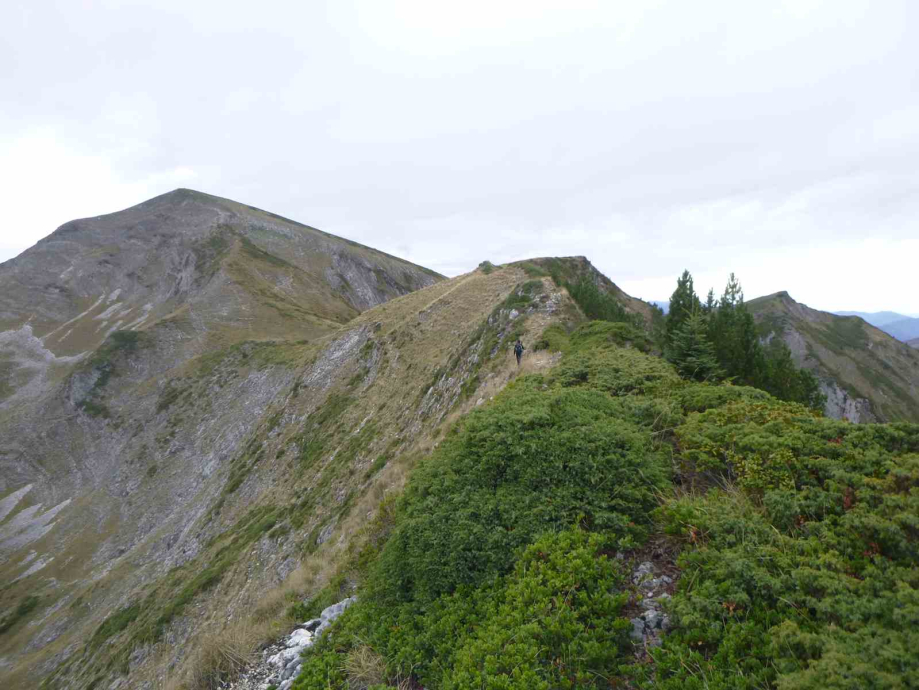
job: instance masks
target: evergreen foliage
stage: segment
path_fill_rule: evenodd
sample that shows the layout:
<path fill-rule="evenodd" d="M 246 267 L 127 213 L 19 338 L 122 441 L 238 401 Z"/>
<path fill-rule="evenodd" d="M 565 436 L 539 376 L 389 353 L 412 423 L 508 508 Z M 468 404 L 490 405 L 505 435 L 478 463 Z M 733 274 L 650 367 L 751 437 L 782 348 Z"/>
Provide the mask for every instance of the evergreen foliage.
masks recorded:
<path fill-rule="evenodd" d="M 914 688 L 919 677 L 919 631 L 919 447 L 919 425 L 858 425 L 817 417 L 802 407 L 769 401 L 741 400 L 691 416 L 677 433 L 686 463 L 721 475 L 733 488 L 667 502 L 658 512 L 664 529 L 682 541 L 683 586 L 673 600 L 672 610 L 679 624 L 655 656 L 655 668 L 642 670 L 645 682 L 664 689 L 778 688 L 808 690 L 854 688 Z"/>
<path fill-rule="evenodd" d="M 760 387 L 780 399 L 800 402 L 814 409 L 822 409 L 826 401 L 825 395 L 821 392 L 817 378 L 806 370 L 797 368 L 794 364 L 789 347 L 780 339 L 774 337 L 764 349 L 764 372 L 760 379 Z"/>
<path fill-rule="evenodd" d="M 709 291 L 705 304 L 701 304 L 693 288 L 692 276 L 684 270 L 671 299 L 671 309 L 667 317 L 665 352 L 683 376 L 697 380 L 715 380 L 723 376 L 736 383 L 760 388 L 783 400 L 801 403 L 821 410 L 826 401 L 813 374 L 795 366 L 787 346 L 774 340 L 765 349 L 760 343 L 754 318 L 745 305 L 741 285 L 732 272 L 720 300 L 715 299 L 713 290 Z M 712 369 L 709 357 L 710 347 L 713 352 L 716 366 Z M 694 319 L 692 327 L 686 325 Z"/>
<path fill-rule="evenodd" d="M 717 381 L 723 377 L 714 348 L 707 335 L 707 323 L 701 311 L 697 311 L 688 317 L 673 335 L 673 339 L 667 354 L 669 359 L 684 378 L 700 381 Z"/>
<path fill-rule="evenodd" d="M 700 311 L 701 305 L 694 289 L 693 279 L 688 270 L 685 270 L 677 282 L 677 287 L 670 297 L 669 310 L 666 321 L 666 336 L 668 343 L 672 342 L 675 335 L 680 329 L 684 322 L 694 313 Z"/>
<path fill-rule="evenodd" d="M 629 313 L 615 297 L 601 290 L 593 279 L 588 276 L 581 276 L 577 281 L 564 284 L 572 298 L 582 310 L 588 319 L 630 323 L 637 326 L 641 326 L 641 319 L 636 315 Z"/>

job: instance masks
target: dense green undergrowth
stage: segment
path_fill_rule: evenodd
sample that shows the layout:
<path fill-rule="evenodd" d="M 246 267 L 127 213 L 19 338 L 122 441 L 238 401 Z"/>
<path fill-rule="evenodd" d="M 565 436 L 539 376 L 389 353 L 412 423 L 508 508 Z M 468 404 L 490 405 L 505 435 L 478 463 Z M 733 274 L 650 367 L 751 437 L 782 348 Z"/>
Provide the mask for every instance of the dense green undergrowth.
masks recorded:
<path fill-rule="evenodd" d="M 919 425 L 854 425 L 824 418 L 800 405 L 781 402 L 755 388 L 685 382 L 668 363 L 639 351 L 649 346 L 625 323 L 592 323 L 569 335 L 560 329 L 545 333 L 543 346 L 564 352 L 561 363 L 547 375 L 520 376 L 489 404 L 470 413 L 415 470 L 402 497 L 381 509 L 362 550 L 354 553 L 330 588 L 316 598 L 314 610 L 358 584 L 359 600 L 309 654 L 295 688 L 388 688 L 411 682 L 430 688 L 750 688 L 914 688 L 919 677 L 919 572 L 916 549 L 919 526 Z M 650 538 L 666 537 L 679 547 L 682 578 L 668 608 L 675 625 L 649 663 L 635 663 L 624 607 L 635 594 L 629 582 L 630 555 Z"/>

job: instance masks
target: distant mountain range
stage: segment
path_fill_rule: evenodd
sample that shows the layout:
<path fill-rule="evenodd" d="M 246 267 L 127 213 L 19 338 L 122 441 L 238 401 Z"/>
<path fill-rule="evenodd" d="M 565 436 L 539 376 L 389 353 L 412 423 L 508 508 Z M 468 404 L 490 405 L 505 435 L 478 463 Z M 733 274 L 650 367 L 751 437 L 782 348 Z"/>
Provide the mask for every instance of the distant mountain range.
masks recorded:
<path fill-rule="evenodd" d="M 871 325 L 887 333 L 897 339 L 916 347 L 919 340 L 919 316 L 912 316 L 890 311 L 870 312 L 848 311 L 830 312 L 839 316 L 858 316 Z M 660 307 L 665 314 L 669 312 L 669 301 L 650 300 L 650 303 Z"/>
<path fill-rule="evenodd" d="M 863 319 L 870 324 L 878 328 L 902 320 L 909 319 L 911 316 L 891 311 L 867 312 L 853 311 L 839 311 L 831 313 L 841 316 L 857 316 Z"/>
<path fill-rule="evenodd" d="M 833 312 L 841 316 L 856 316 L 860 317 L 870 324 L 884 331 L 899 340 L 906 342 L 910 340 L 919 338 L 919 318 L 894 312 L 884 311 L 871 313 L 852 311 Z"/>

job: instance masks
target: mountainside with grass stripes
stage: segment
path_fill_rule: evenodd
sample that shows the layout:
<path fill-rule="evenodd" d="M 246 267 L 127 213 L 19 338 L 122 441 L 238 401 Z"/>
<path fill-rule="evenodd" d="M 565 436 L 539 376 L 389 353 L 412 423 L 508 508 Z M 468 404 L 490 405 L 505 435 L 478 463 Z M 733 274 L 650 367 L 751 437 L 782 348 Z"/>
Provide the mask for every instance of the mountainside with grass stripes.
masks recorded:
<path fill-rule="evenodd" d="M 362 544 L 362 530 L 389 496 L 397 494 L 415 463 L 439 444 L 450 425 L 470 409 L 484 404 L 519 373 L 543 370 L 558 360 L 549 343 L 587 318 L 560 282 L 589 292 L 595 308 L 619 310 L 636 324 L 651 318 L 646 305 L 627 297 L 580 258 L 497 267 L 446 280 L 426 269 L 234 202 L 181 189 L 118 214 L 69 223 L 25 254 L 0 266 L 0 547 L 0 666 L 5 688 L 216 687 L 247 653 L 283 630 L 302 602 L 326 586 L 348 554 Z M 510 348 L 520 336 L 529 348 L 519 369 Z"/>
<path fill-rule="evenodd" d="M 794 301 L 785 291 L 753 300 L 746 304 L 756 319 L 761 336 L 766 339 L 774 337 L 782 338 L 789 347 L 798 366 L 813 371 L 820 379 L 822 391 L 827 395 L 826 412 L 828 416 L 859 422 L 882 421 L 919 421 L 919 352 L 856 316 L 841 316 L 812 309 Z"/>

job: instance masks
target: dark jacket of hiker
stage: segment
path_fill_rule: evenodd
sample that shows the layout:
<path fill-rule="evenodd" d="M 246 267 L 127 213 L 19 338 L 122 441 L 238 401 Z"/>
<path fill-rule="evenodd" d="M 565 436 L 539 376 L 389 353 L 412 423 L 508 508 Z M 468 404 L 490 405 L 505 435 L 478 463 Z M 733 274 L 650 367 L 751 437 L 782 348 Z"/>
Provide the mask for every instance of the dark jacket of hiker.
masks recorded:
<path fill-rule="evenodd" d="M 514 351 L 518 365 L 520 363 L 523 351 L 525 349 L 520 340 L 518 339 L 514 346 Z"/>

